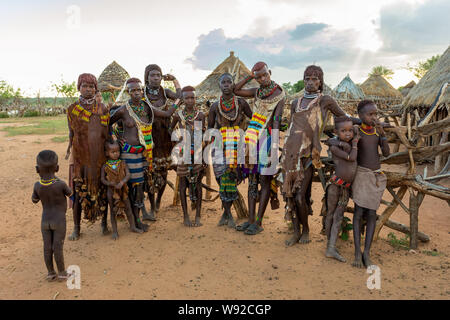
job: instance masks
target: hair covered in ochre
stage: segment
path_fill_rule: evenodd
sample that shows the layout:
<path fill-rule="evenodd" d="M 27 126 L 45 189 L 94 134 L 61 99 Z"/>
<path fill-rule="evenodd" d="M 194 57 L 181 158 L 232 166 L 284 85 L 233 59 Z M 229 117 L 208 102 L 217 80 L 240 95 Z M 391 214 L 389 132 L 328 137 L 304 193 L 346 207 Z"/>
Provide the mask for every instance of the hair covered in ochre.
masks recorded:
<path fill-rule="evenodd" d="M 258 62 L 252 67 L 251 72 L 253 73 L 261 70 L 265 67 L 268 67 L 266 63 L 261 61 Z"/>
<path fill-rule="evenodd" d="M 322 92 L 323 92 L 324 81 L 323 78 L 323 71 L 320 66 L 312 65 L 310 65 L 305 69 L 303 78 L 304 80 L 307 75 L 313 76 L 314 75 L 318 77 L 321 83 L 320 84 L 319 91 Z"/>
<path fill-rule="evenodd" d="M 79 75 L 77 85 L 77 90 L 79 91 L 82 84 L 83 83 L 87 83 L 94 84 L 96 90 L 98 90 L 97 85 L 97 81 L 96 77 L 92 74 L 88 73 L 84 73 Z"/>

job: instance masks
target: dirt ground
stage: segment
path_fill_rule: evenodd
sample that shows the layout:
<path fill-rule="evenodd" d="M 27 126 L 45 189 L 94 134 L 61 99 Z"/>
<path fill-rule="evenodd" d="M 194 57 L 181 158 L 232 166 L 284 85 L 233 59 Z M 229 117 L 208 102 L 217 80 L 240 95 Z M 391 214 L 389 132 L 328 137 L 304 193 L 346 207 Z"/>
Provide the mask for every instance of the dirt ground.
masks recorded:
<path fill-rule="evenodd" d="M 324 256 L 326 238 L 320 234 L 321 222 L 319 215 L 323 191 L 319 184 L 313 184 L 314 215 L 310 219 L 312 243 L 286 248 L 283 242 L 290 236 L 282 208 L 275 211 L 268 209 L 263 224 L 264 232 L 255 236 L 248 236 L 229 228 L 216 226 L 221 214 L 220 201 L 203 204 L 203 227 L 189 228 L 183 226 L 181 208 L 171 206 L 173 193 L 169 187 L 165 193 L 157 222 L 152 223 L 149 232 L 141 235 L 130 233 L 126 221 L 119 222 L 119 241 L 113 241 L 110 236 L 101 235 L 99 222 L 93 225 L 82 223 L 82 238 L 77 242 L 66 241 L 64 251 L 66 266 L 77 265 L 81 268 L 81 290 L 69 290 L 65 283 L 47 283 L 40 228 L 41 204 L 34 205 L 31 201 L 32 187 L 38 176 L 35 171 L 35 157 L 40 150 L 51 149 L 56 151 L 60 160 L 60 178 L 68 180 L 68 161 L 64 160 L 66 144 L 51 142 L 52 135 L 6 137 L 3 131 L 0 136 L 0 213 L 0 299 L 273 299 L 450 299 L 450 209 L 446 202 L 427 196 L 420 210 L 419 229 L 430 236 L 430 243 L 421 243 L 416 253 L 393 248 L 386 239 L 390 229 L 383 228 L 380 239 L 372 245 L 372 261 L 381 268 L 381 290 L 369 290 L 366 285 L 368 276 L 365 269 L 356 269 L 351 266 L 354 240 L 338 241 L 338 247 L 348 263 L 341 263 Z M 399 207 L 391 219 L 409 225 L 409 216 Z M 67 234 L 71 233 L 73 226 L 71 211 L 67 211 Z M 247 184 L 239 186 L 245 197 Z M 168 177 L 172 181 L 176 180 L 173 170 Z M 394 232 L 399 239 L 404 235 Z"/>

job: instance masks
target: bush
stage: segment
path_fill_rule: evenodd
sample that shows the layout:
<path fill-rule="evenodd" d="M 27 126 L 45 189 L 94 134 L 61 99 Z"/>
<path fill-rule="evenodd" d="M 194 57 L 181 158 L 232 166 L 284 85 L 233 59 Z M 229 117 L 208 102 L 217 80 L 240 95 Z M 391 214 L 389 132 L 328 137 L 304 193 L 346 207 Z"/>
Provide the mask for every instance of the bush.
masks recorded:
<path fill-rule="evenodd" d="M 9 116 L 7 112 L 0 112 L 0 118 L 9 118 Z"/>
<path fill-rule="evenodd" d="M 40 116 L 40 112 L 36 110 L 27 110 L 23 113 L 23 117 L 36 117 Z"/>

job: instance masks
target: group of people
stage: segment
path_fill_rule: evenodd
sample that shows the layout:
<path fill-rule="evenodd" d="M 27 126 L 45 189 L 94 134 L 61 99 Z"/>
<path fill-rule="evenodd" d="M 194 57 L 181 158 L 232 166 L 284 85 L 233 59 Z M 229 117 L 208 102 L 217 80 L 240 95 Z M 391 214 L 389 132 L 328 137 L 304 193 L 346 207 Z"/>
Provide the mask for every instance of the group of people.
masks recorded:
<path fill-rule="evenodd" d="M 305 94 L 292 102 L 288 128 L 286 132 L 278 170 L 269 170 L 278 159 L 279 134 L 286 96 L 284 89 L 271 79 L 271 72 L 265 62 L 258 62 L 253 66 L 251 75 L 235 83 L 231 74 L 225 73 L 220 76 L 218 85 L 222 93 L 205 114 L 197 107 L 195 89 L 192 85 L 182 88 L 174 76 L 163 74 L 159 66 L 152 64 L 146 67 L 144 85 L 136 77 L 126 80 L 126 89 L 130 98 L 123 105 L 105 106 L 98 91 L 96 78 L 91 74 L 81 74 L 78 79 L 79 100 L 67 108 L 69 131 L 69 143 L 66 159 L 70 157 L 69 186 L 54 175 L 58 170 L 58 156 L 52 150 L 43 150 L 37 157 L 36 169 L 41 179 L 35 184 L 32 200 L 43 204 L 42 231 L 44 242 L 44 257 L 50 280 L 67 278 L 62 250 L 66 231 L 65 213 L 67 208 L 66 197 L 70 197 L 73 211 L 74 229 L 68 240 L 79 240 L 81 216 L 92 222 L 101 219 L 102 232 L 107 235 L 107 207 L 110 212 L 113 239 L 118 239 L 116 216 L 125 215 L 133 232 L 142 233 L 148 231 L 149 226 L 144 220 L 155 221 L 167 180 L 168 169 L 175 169 L 179 180 L 178 185 L 185 226 L 201 227 L 202 190 L 206 164 L 200 159 L 205 142 L 196 140 L 196 133 L 204 133 L 208 128 L 220 133 L 207 142 L 212 145 L 213 170 L 218 184 L 223 213 L 218 224 L 229 226 L 248 235 L 255 235 L 263 231 L 262 222 L 269 200 L 273 209 L 279 207 L 278 186 L 285 201 L 286 215 L 293 223 L 293 236 L 285 242 L 287 246 L 310 242 L 308 218 L 312 213 L 311 190 L 314 169 L 321 170 L 321 136 L 328 121 L 334 115 L 335 137 L 327 140 L 336 170 L 327 184 L 325 193 L 326 211 L 323 229 L 328 239 L 326 256 L 345 261 L 336 248 L 336 241 L 350 196 L 355 201 L 354 226 L 355 260 L 352 265 L 359 267 L 370 265 L 370 249 L 376 222 L 376 215 L 387 180 L 380 168 L 379 147 L 385 157 L 390 153 L 382 123 L 377 118 L 377 104 L 366 99 L 358 104 L 358 118 L 348 116 L 331 96 L 321 94 L 324 86 L 322 69 L 318 66 L 308 66 L 304 72 Z M 248 179 L 248 221 L 236 226 L 231 210 L 232 203 L 239 198 L 237 184 Z M 172 134 L 176 128 L 182 129 L 181 139 L 184 143 L 177 152 L 183 160 L 173 163 L 171 155 L 174 145 Z M 363 219 L 366 223 L 365 252 L 361 252 L 360 239 Z M 244 161 L 238 161 L 238 147 L 243 140 L 246 148 Z M 186 190 L 195 211 L 195 221 L 189 218 Z M 173 82 L 176 92 L 161 86 L 162 79 Z M 144 207 L 145 192 L 150 200 L 150 213 Z M 253 79 L 260 85 L 254 88 L 245 87 Z M 256 161 L 248 161 L 253 156 L 249 150 L 256 150 Z M 59 275 L 53 270 L 53 255 L 56 261 Z M 252 108 L 246 101 L 253 98 Z"/>

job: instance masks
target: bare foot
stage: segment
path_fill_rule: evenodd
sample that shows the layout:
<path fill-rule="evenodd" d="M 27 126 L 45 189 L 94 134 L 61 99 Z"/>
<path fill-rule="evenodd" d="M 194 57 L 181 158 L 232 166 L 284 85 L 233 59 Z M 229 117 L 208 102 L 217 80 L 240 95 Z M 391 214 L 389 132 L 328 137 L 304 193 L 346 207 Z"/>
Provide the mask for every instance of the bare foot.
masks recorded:
<path fill-rule="evenodd" d="M 194 224 L 191 226 L 195 227 L 199 227 L 203 225 L 202 224 L 200 221 L 201 218 L 200 217 L 196 217 Z"/>
<path fill-rule="evenodd" d="M 102 236 L 103 235 L 108 235 L 110 232 L 107 226 L 107 224 L 103 224 L 102 222 L 101 227 Z"/>
<path fill-rule="evenodd" d="M 141 222 L 138 223 L 138 228 L 142 230 L 144 231 L 142 232 L 147 232 L 149 228 L 149 225 L 147 224 L 145 224 Z"/>
<path fill-rule="evenodd" d="M 49 272 L 46 278 L 46 280 L 50 282 L 55 281 L 57 277 L 56 272 L 52 271 L 54 272 Z"/>
<path fill-rule="evenodd" d="M 224 212 L 222 216 L 221 217 L 220 222 L 219 220 L 218 226 L 222 226 L 227 224 L 228 222 L 226 213 Z"/>
<path fill-rule="evenodd" d="M 152 209 L 148 215 L 146 212 L 143 212 L 143 216 L 142 220 L 147 221 L 156 221 L 156 219 L 153 211 Z"/>
<path fill-rule="evenodd" d="M 236 228 L 236 225 L 234 219 L 231 217 L 228 221 L 227 226 L 231 228 Z"/>
<path fill-rule="evenodd" d="M 135 227 L 136 228 L 131 228 L 131 230 L 130 228 L 131 232 L 137 233 L 141 233 L 140 234 L 144 232 L 143 230 Z"/>
<path fill-rule="evenodd" d="M 310 243 L 312 241 L 309 238 L 309 232 L 303 232 L 299 240 L 299 243 L 304 244 Z"/>
<path fill-rule="evenodd" d="M 358 268 L 362 268 L 363 266 L 362 258 L 361 254 L 357 254 L 356 256 L 355 254 L 355 260 L 353 261 L 352 266 Z"/>
<path fill-rule="evenodd" d="M 190 217 L 186 217 L 184 220 L 183 224 L 188 227 L 192 227 L 192 223 L 189 218 Z"/>
<path fill-rule="evenodd" d="M 299 239 L 300 239 L 299 235 L 295 234 L 290 238 L 291 239 L 285 241 L 286 246 L 290 247 L 291 246 L 296 245 L 294 244 L 298 243 Z"/>
<path fill-rule="evenodd" d="M 119 237 L 118 233 L 116 232 L 115 231 L 112 235 L 112 239 L 115 240 L 117 240 Z"/>
<path fill-rule="evenodd" d="M 342 257 L 335 247 L 328 247 L 328 248 L 325 255 L 327 256 L 325 257 L 335 258 L 337 260 L 341 262 L 346 262 L 346 259 Z"/>
<path fill-rule="evenodd" d="M 75 228 L 73 232 L 68 238 L 68 240 L 73 241 L 75 241 L 79 239 L 80 237 L 80 230 L 76 228 L 76 230 Z"/>
<path fill-rule="evenodd" d="M 66 271 L 61 271 L 63 272 L 59 272 L 58 275 L 58 281 L 62 282 L 63 281 L 68 281 L 66 280 L 70 277 L 69 276 Z"/>
<path fill-rule="evenodd" d="M 366 268 L 370 266 L 371 264 L 372 266 L 372 263 L 370 259 L 370 256 L 368 252 L 364 252 L 362 258 L 364 265 Z"/>

